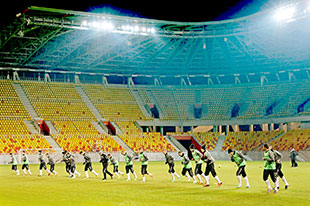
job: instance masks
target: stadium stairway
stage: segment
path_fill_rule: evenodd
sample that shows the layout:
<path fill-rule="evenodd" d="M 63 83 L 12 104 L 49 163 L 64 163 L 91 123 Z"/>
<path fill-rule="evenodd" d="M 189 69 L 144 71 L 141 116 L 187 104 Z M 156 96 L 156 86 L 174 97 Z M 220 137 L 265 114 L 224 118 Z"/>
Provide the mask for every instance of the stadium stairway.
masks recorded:
<path fill-rule="evenodd" d="M 134 152 L 120 137 L 116 135 L 112 135 L 114 136 L 111 136 L 115 141 L 127 151 L 131 153 Z"/>
<path fill-rule="evenodd" d="M 225 135 L 219 135 L 216 145 L 214 149 L 214 151 L 221 152 L 222 150 L 222 148 L 224 144 L 226 137 Z"/>
<path fill-rule="evenodd" d="M 89 109 L 91 111 L 98 121 L 107 121 L 104 118 L 96 108 L 90 100 L 87 95 L 83 89 L 80 85 L 76 85 L 75 88 L 79 94 L 82 99 Z"/>
<path fill-rule="evenodd" d="M 110 122 L 112 125 L 116 130 L 116 134 L 123 134 L 123 132 L 118 125 L 114 122 Z"/>
<path fill-rule="evenodd" d="M 95 128 L 100 134 L 108 134 L 107 130 L 108 132 L 108 130 L 105 125 L 100 122 L 92 121 L 92 124 Z"/>
<path fill-rule="evenodd" d="M 172 136 L 164 136 L 167 141 L 175 148 L 179 151 L 187 152 L 187 150 L 184 146 L 183 148 L 183 145 Z"/>
<path fill-rule="evenodd" d="M 24 120 L 24 122 L 27 127 L 31 133 L 32 134 L 39 134 L 39 128 L 36 122 L 35 124 L 34 121 L 30 120 Z M 36 127 L 35 125 L 36 123 Z"/>
<path fill-rule="evenodd" d="M 45 121 L 46 124 L 49 128 L 50 132 L 50 134 L 59 134 L 59 133 L 51 122 L 52 121 Z"/>
<path fill-rule="evenodd" d="M 156 105 L 157 108 L 159 113 L 159 117 L 161 118 L 165 117 L 165 116 L 162 110 L 159 105 L 159 104 L 156 100 L 151 91 L 146 91 L 147 94 L 151 102 Z"/>
<path fill-rule="evenodd" d="M 146 109 L 142 99 L 141 98 L 137 90 L 133 90 L 132 93 L 136 100 L 137 104 L 138 104 L 140 109 L 145 117 L 147 118 L 151 118 L 151 115 L 150 114 Z"/>
<path fill-rule="evenodd" d="M 62 149 L 55 140 L 52 136 L 43 136 L 49 144 L 51 146 L 52 146 L 53 149 Z"/>
<path fill-rule="evenodd" d="M 20 99 L 24 105 L 29 114 L 31 118 L 31 119 L 35 120 L 36 119 L 40 119 L 38 115 L 33 107 L 24 91 L 19 83 L 14 83 L 12 84 L 20 98 Z"/>
<path fill-rule="evenodd" d="M 215 160 L 228 160 L 230 159 L 228 154 L 226 153 L 228 152 L 223 152 L 222 149 L 223 146 L 225 141 L 226 137 L 225 135 L 219 135 L 218 139 L 213 151 L 210 151 L 211 155 L 213 156 Z"/>

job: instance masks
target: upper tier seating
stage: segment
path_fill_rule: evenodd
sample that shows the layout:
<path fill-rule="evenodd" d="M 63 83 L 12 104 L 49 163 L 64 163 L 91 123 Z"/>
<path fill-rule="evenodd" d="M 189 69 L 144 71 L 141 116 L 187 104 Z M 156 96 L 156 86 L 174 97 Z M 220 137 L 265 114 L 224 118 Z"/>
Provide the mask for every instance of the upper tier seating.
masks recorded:
<path fill-rule="evenodd" d="M 0 80 L 0 120 L 3 119 L 18 119 L 29 120 L 31 119 L 29 114 L 22 103 L 12 84 L 12 82 L 8 80 Z"/>
<path fill-rule="evenodd" d="M 90 99 L 95 106 L 104 118 L 114 121 L 115 120 L 133 120 L 146 119 L 146 118 L 141 111 L 133 95 L 129 89 L 125 88 L 107 88 L 100 85 L 83 85 L 83 88 Z"/>
<path fill-rule="evenodd" d="M 23 88 L 34 108 L 40 117 L 46 120 L 82 120 L 95 121 L 96 119 L 87 106 L 83 101 L 76 90 L 73 84 L 61 83 L 55 83 L 33 82 L 20 82 Z"/>

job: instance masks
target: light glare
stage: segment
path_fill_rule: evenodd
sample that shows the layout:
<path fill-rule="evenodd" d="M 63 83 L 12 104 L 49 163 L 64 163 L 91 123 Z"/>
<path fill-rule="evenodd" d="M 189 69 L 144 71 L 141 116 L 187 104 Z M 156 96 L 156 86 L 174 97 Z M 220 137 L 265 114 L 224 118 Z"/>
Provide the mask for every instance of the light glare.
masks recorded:
<path fill-rule="evenodd" d="M 281 21 L 288 21 L 292 19 L 293 19 L 295 12 L 295 7 L 291 6 L 291 7 L 280 8 L 276 11 L 275 16 L 276 20 Z"/>

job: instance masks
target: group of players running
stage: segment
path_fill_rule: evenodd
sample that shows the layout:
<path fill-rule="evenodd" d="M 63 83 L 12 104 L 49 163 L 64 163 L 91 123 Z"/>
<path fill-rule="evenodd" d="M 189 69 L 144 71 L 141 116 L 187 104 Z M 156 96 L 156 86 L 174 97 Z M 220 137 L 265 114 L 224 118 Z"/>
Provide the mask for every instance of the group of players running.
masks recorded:
<path fill-rule="evenodd" d="M 209 187 L 209 174 L 211 173 L 214 178 L 217 182 L 218 186 L 222 186 L 222 182 L 217 175 L 214 164 L 215 160 L 207 150 L 205 145 L 202 146 L 200 151 L 193 145 L 190 146 L 190 151 L 192 155 L 192 159 L 195 163 L 195 169 L 193 174 L 191 159 L 183 152 L 179 151 L 178 154 L 182 160 L 181 162 L 183 166 L 182 175 L 187 177 L 189 182 L 193 178 L 193 183 L 197 183 L 196 176 L 200 182 L 197 182 L 205 187 Z M 281 169 L 282 168 L 281 159 L 281 153 L 272 149 L 272 147 L 267 144 L 263 144 L 264 154 L 264 158 L 263 156 L 264 166 L 263 179 L 266 183 L 268 188 L 268 193 L 274 190 L 274 193 L 277 193 L 279 188 L 279 176 L 285 184 L 285 189 L 287 189 L 289 185 L 285 178 Z M 45 169 L 50 176 L 52 174 L 57 175 L 55 168 L 55 163 L 61 161 L 65 163 L 66 172 L 68 173 L 70 178 L 75 178 L 81 175 L 76 169 L 76 163 L 75 156 L 71 153 L 67 151 L 62 152 L 63 155 L 61 159 L 55 161 L 48 152 L 46 155 L 50 169 L 47 168 L 45 159 L 41 151 L 39 151 L 39 168 L 40 172 L 39 176 L 42 176 L 42 169 Z M 138 159 L 141 163 L 141 168 L 142 182 L 145 182 L 146 174 L 153 178 L 153 175 L 147 171 L 148 162 L 148 158 L 142 148 L 139 149 L 137 157 L 130 156 L 125 150 L 120 153 L 124 156 L 125 164 L 125 169 L 127 177 L 127 181 L 130 181 L 130 171 L 133 175 L 136 181 L 137 176 L 133 168 L 133 160 Z M 246 188 L 250 188 L 249 180 L 245 171 L 246 163 L 246 157 L 240 152 L 228 149 L 228 153 L 231 159 L 238 167 L 236 174 L 239 183 L 237 187 L 238 188 L 242 187 L 242 176 L 246 183 Z M 103 152 L 99 152 L 100 160 L 99 162 L 102 163 L 103 180 L 107 180 L 107 173 L 113 180 L 113 174 L 108 171 L 108 164 L 113 165 L 113 173 L 118 177 L 124 174 L 118 170 L 119 163 L 111 154 L 107 154 Z M 168 171 L 171 175 L 173 183 L 176 179 L 176 176 L 180 181 L 180 176 L 175 171 L 174 166 L 174 158 L 164 150 L 165 160 L 169 167 Z M 81 151 L 80 154 L 84 159 L 84 169 L 86 178 L 89 178 L 88 170 L 91 172 L 98 177 L 98 174 L 92 167 L 91 157 L 85 152 Z M 24 150 L 21 158 L 23 163 L 22 168 L 24 175 L 32 175 L 28 164 L 28 158 Z M 10 152 L 11 158 L 12 170 L 16 171 L 17 175 L 19 175 L 19 171 L 17 168 L 17 158 Z M 268 179 L 269 175 L 275 187 L 272 189 L 271 185 Z M 203 174 L 202 167 L 203 162 L 206 163 L 206 168 Z M 202 178 L 204 178 L 205 182 L 204 184 Z"/>

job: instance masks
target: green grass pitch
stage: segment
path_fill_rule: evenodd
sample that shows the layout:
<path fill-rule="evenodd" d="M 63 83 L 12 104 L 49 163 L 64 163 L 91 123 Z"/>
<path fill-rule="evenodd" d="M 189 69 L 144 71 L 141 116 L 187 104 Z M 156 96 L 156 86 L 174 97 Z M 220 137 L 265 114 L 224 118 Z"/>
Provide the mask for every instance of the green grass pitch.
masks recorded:
<path fill-rule="evenodd" d="M 310 205 L 310 163 L 300 163 L 298 168 L 291 168 L 288 162 L 283 162 L 283 171 L 290 185 L 289 190 L 284 190 L 284 184 L 280 179 L 280 190 L 278 194 L 267 194 L 266 190 L 266 186 L 262 179 L 262 168 L 263 162 L 247 162 L 246 168 L 251 186 L 251 188 L 247 189 L 243 180 L 243 187 L 239 189 L 236 188 L 237 184 L 237 179 L 235 173 L 237 169 L 232 162 L 224 161 L 218 161 L 215 163 L 217 174 L 224 184 L 220 187 L 218 187 L 214 178 L 210 175 L 210 188 L 205 188 L 200 185 L 187 182 L 187 178 L 181 177 L 181 181 L 171 182 L 171 176 L 167 173 L 168 167 L 162 162 L 149 162 L 148 171 L 154 174 L 154 179 L 147 177 L 147 182 L 141 183 L 140 166 L 139 162 L 135 162 L 134 168 L 139 178 L 135 181 L 126 182 L 125 177 L 115 178 L 112 180 L 102 181 L 102 166 L 98 163 L 93 163 L 93 168 L 101 175 L 95 178 L 94 174 L 89 172 L 90 179 L 86 179 L 82 164 L 78 164 L 77 169 L 81 174 L 81 177 L 74 179 L 69 179 L 65 173 L 64 164 L 56 164 L 56 170 L 59 176 L 47 176 L 47 172 L 43 171 L 43 177 L 38 177 L 38 165 L 30 165 L 32 176 L 15 175 L 15 172 L 10 170 L 10 165 L 0 166 L 0 205 L 6 206 L 31 205 L 61 205 L 65 206 L 70 205 L 122 205 L 126 206 L 135 205 L 174 205 L 178 206 L 187 205 L 227 205 L 231 206 L 238 205 L 251 205 L 258 206 L 262 205 L 291 206 L 301 205 L 303 206 Z M 182 166 L 180 162 L 176 162 L 176 171 L 180 174 Z M 124 163 L 121 163 L 119 169 L 124 172 Z M 112 170 L 111 165 L 108 170 Z M 19 164 L 19 170 L 22 170 Z"/>

